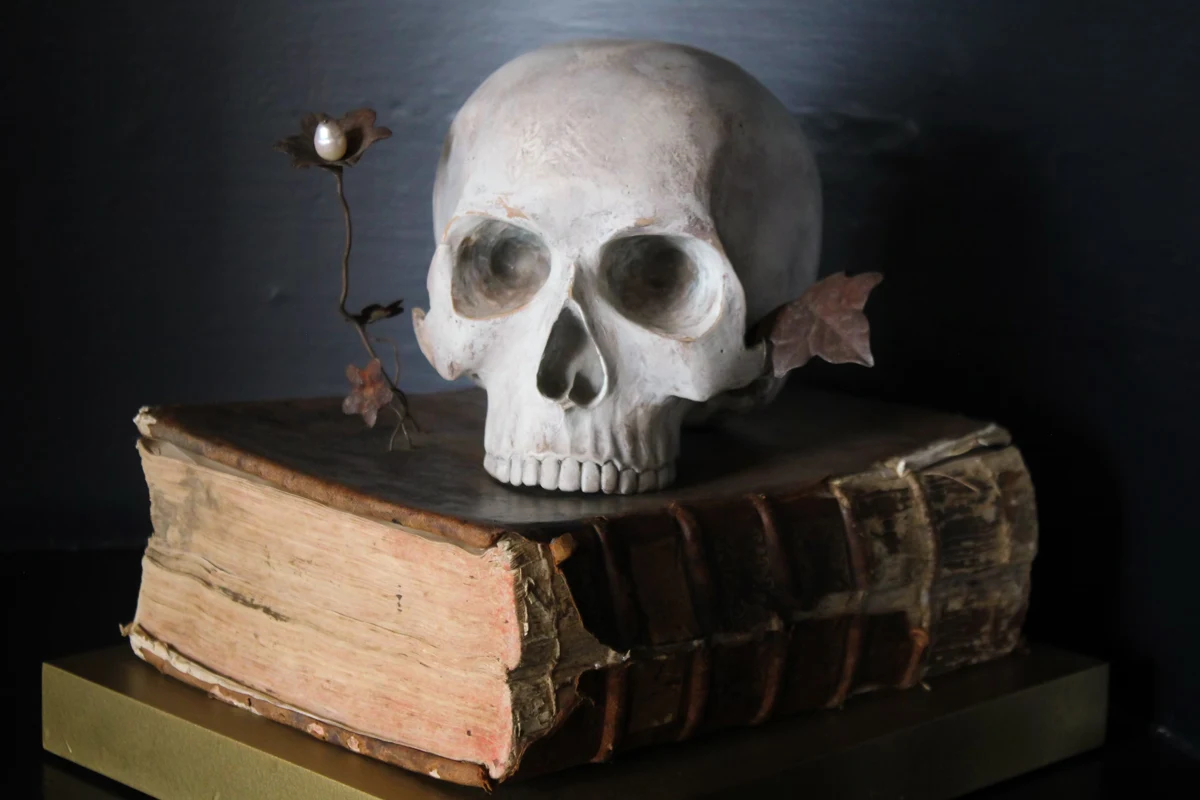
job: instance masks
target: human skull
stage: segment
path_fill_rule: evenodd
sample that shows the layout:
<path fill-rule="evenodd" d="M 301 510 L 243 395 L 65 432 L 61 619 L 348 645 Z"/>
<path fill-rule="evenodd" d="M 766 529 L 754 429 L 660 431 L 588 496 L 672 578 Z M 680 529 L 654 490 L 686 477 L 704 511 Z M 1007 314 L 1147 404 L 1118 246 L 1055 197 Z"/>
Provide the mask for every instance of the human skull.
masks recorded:
<path fill-rule="evenodd" d="M 632 493 L 664 488 L 674 480 L 681 424 L 688 412 L 759 380 L 766 370 L 764 345 L 746 343 L 748 328 L 815 280 L 820 240 L 821 196 L 816 166 L 796 121 L 769 91 L 735 64 L 697 49 L 653 41 L 583 41 L 546 47 L 518 57 L 491 75 L 458 111 L 445 140 L 433 192 L 436 251 L 427 277 L 430 311 L 413 311 L 418 343 L 430 363 L 448 381 L 465 375 L 488 391 L 484 467 L 497 481 L 561 491 Z"/>

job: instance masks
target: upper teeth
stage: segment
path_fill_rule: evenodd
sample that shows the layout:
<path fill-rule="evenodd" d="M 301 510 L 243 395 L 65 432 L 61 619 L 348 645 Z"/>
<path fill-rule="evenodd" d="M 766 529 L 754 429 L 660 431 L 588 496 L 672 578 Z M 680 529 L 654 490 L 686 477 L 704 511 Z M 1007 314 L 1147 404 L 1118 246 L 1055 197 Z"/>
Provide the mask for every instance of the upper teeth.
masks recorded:
<path fill-rule="evenodd" d="M 551 456 L 537 457 L 515 455 L 504 456 L 487 453 L 484 459 L 485 470 L 497 480 L 515 485 L 536 486 L 549 490 L 595 492 L 627 494 L 650 491 L 669 486 L 675 479 L 674 464 L 639 471 L 628 467 L 623 469 L 612 461 L 598 462 Z"/>

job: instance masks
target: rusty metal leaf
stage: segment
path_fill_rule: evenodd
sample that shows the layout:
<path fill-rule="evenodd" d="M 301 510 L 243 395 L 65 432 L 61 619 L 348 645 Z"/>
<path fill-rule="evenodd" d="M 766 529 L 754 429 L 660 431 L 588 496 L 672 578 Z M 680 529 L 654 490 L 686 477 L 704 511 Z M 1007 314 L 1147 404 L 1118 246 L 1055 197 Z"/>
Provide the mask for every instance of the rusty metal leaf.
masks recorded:
<path fill-rule="evenodd" d="M 350 393 L 343 401 L 342 409 L 345 414 L 360 414 L 369 427 L 374 427 L 379 410 L 389 405 L 393 401 L 394 393 L 383 371 L 380 360 L 376 358 L 369 362 L 365 368 L 361 370 L 352 364 L 347 367 L 346 375 L 351 387 Z"/>
<path fill-rule="evenodd" d="M 386 305 L 373 303 L 366 306 L 359 312 L 353 315 L 353 319 L 361 325 L 367 325 L 397 316 L 404 311 L 403 304 L 404 300 L 403 298 Z"/>
<path fill-rule="evenodd" d="M 870 293 L 884 278 L 879 272 L 869 272 L 849 277 L 842 273 L 831 275 L 812 285 L 797 299 L 777 309 L 762 324 L 761 329 L 770 349 L 769 367 L 774 377 L 781 377 L 816 357 L 832 363 L 853 363 L 871 367 L 874 363 L 869 337 L 869 323 L 863 311 Z"/>

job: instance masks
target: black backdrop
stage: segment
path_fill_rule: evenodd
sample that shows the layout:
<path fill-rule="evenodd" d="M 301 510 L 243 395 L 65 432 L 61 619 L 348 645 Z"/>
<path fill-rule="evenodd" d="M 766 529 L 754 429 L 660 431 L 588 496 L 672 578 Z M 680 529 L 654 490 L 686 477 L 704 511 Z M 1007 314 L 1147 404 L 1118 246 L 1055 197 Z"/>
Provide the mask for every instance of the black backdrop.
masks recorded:
<path fill-rule="evenodd" d="M 489 72 L 518 53 L 548 41 L 587 36 L 641 36 L 698 44 L 743 64 L 804 119 L 819 149 L 828 200 L 824 270 L 882 269 L 888 277 L 872 301 L 877 369 L 806 367 L 803 380 L 995 418 L 1013 430 L 1033 470 L 1043 523 L 1030 633 L 1116 659 L 1123 686 L 1138 690 L 1155 722 L 1186 738 L 1200 732 L 1196 514 L 1200 335 L 1192 313 L 1200 287 L 1200 4 L 1193 2 L 827 0 L 430 2 L 62 2 L 12 4 L 5 30 L 9 99 L 4 114 L 6 186 L 17 201 L 10 220 L 8 281 L 21 295 L 6 348 L 10 475 L 2 484 L 9 517 L 0 549 L 137 546 L 148 533 L 147 502 L 133 448 L 132 416 L 141 404 L 341 392 L 343 365 L 359 356 L 353 337 L 333 313 L 342 225 L 328 176 L 291 170 L 268 146 L 310 108 L 338 112 L 369 103 L 397 133 L 349 176 L 361 302 L 402 295 L 421 305 L 432 238 L 429 194 L 441 138 L 453 111 Z M 440 381 L 419 355 L 406 317 L 389 324 L 403 346 L 406 388 L 434 390 Z"/>

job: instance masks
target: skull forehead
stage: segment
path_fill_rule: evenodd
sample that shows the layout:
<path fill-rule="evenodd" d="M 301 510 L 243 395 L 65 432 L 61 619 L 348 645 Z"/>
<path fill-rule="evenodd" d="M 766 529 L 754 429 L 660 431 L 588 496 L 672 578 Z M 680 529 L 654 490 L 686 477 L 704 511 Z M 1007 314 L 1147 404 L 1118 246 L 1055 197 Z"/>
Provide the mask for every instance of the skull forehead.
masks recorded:
<path fill-rule="evenodd" d="M 589 42 L 543 48 L 515 59 L 490 76 L 469 99 L 456 118 L 446 142 L 435 194 L 435 222 L 439 236 L 452 215 L 498 210 L 543 218 L 563 217 L 562 224 L 573 223 L 583 213 L 609 217 L 615 227 L 634 223 L 628 216 L 704 222 L 712 168 L 729 127 L 743 117 L 746 90 L 759 88 L 740 68 L 713 55 L 681 46 L 648 42 Z"/>

